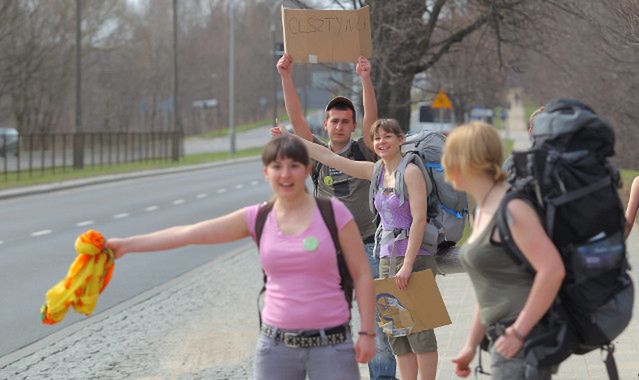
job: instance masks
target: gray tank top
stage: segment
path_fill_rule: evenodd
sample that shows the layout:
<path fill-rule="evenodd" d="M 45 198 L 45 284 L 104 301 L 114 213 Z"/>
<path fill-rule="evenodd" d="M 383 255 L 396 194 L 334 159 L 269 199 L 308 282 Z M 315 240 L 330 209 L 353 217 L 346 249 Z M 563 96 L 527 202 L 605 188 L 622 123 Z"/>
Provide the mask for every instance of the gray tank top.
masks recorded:
<path fill-rule="evenodd" d="M 497 242 L 492 241 L 491 237 L 495 228 L 496 216 L 492 217 L 487 227 L 473 243 L 465 243 L 461 249 L 460 256 L 460 261 L 470 278 L 474 288 L 479 306 L 481 323 L 487 326 L 497 322 L 515 319 L 523 308 L 531 288 L 533 280 L 533 275 L 518 267 L 512 259 Z"/>

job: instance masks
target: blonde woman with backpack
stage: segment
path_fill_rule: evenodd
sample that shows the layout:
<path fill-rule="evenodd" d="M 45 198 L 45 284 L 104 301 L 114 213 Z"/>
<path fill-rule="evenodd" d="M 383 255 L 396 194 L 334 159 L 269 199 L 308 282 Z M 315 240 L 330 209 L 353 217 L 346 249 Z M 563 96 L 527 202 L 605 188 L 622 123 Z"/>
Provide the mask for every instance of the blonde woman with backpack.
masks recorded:
<path fill-rule="evenodd" d="M 306 150 L 299 140 L 286 135 L 269 141 L 262 154 L 264 176 L 274 190 L 273 207 L 267 215 L 259 243 L 259 259 L 267 278 L 261 332 L 256 349 L 254 378 L 259 380 L 278 379 L 303 380 L 307 378 L 313 380 L 331 379 L 356 380 L 360 378 L 357 362 L 366 363 L 375 355 L 374 310 L 374 289 L 371 273 L 361 240 L 351 238 L 360 234 L 351 213 L 338 199 L 330 199 L 339 241 L 346 268 L 352 278 L 360 315 L 360 330 L 354 344 L 350 328 L 350 307 L 341 288 L 336 246 L 318 207 L 318 201 L 306 191 L 305 183 L 311 171 L 310 159 Z M 161 251 L 193 244 L 218 244 L 256 236 L 256 220 L 263 204 L 256 204 L 219 217 L 189 225 L 177 226 L 142 235 L 109 239 L 106 244 L 119 259 L 127 253 Z"/>
<path fill-rule="evenodd" d="M 517 199 L 507 204 L 508 222 L 515 242 L 535 271 L 535 276 L 517 265 L 500 244 L 499 234 L 496 228 L 497 212 L 509 187 L 505 179 L 507 174 L 501 169 L 502 155 L 501 140 L 493 127 L 481 122 L 474 122 L 454 129 L 447 139 L 442 160 L 447 178 L 457 190 L 466 191 L 475 201 L 477 206 L 471 234 L 461 250 L 460 259 L 472 282 L 477 298 L 477 303 L 466 343 L 458 355 L 453 360 L 455 371 L 458 376 L 466 377 L 472 372 L 469 367 L 484 336 L 490 340 L 491 379 L 516 380 L 525 378 L 525 371 L 522 347 L 528 335 L 550 307 L 558 292 L 565 274 L 565 269 L 558 251 L 545 232 L 536 211 L 525 201 Z M 537 379 L 551 379 L 551 369 L 542 367 L 538 371 Z"/>
<path fill-rule="evenodd" d="M 409 283 L 412 272 L 428 269 L 436 270 L 434 252 L 429 252 L 422 247 L 422 241 L 427 221 L 427 187 L 421 169 L 411 162 L 407 165 L 403 176 L 408 197 L 403 203 L 399 201 L 399 195 L 394 193 L 396 172 L 403 158 L 401 148 L 404 141 L 404 134 L 396 119 L 378 119 L 371 128 L 375 153 L 380 158 L 382 167 L 379 190 L 375 195 L 374 204 L 384 230 L 400 229 L 408 231 L 408 235 L 391 241 L 382 241 L 376 236 L 376 245 L 380 245 L 380 277 L 388 277 L 394 273 L 398 288 L 405 289 Z M 401 378 L 405 380 L 431 380 L 436 378 L 438 356 L 436 339 L 433 329 L 398 337 L 389 337 L 391 348 L 396 356 Z M 348 160 L 317 144 L 304 141 L 311 157 L 330 167 L 353 177 L 370 180 L 376 167 L 374 162 Z"/>

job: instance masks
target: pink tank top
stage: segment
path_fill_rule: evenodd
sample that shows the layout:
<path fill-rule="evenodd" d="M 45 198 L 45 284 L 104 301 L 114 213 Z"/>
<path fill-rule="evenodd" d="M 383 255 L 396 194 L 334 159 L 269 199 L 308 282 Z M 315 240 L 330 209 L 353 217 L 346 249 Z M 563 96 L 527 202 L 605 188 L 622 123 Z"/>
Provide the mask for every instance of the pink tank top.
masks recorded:
<path fill-rule="evenodd" d="M 268 278 L 267 282 L 262 317 L 264 323 L 283 329 L 318 329 L 337 326 L 349 321 L 349 309 L 341 287 L 336 254 L 331 236 L 316 205 L 310 226 L 297 236 L 286 235 L 279 229 L 274 212 L 270 212 L 266 220 L 261 238 L 259 260 Z M 331 198 L 337 227 L 340 231 L 354 217 L 338 199 Z M 245 208 L 245 218 L 251 236 L 255 239 L 255 221 L 260 204 Z"/>

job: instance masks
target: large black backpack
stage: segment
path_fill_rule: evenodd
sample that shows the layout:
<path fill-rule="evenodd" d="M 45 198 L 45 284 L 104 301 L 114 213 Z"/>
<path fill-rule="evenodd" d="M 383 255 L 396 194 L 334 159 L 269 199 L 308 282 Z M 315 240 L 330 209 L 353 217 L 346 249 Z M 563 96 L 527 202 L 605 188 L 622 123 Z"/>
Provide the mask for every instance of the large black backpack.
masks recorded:
<path fill-rule="evenodd" d="M 510 178 L 512 189 L 505 197 L 497 216 L 497 224 L 504 247 L 517 263 L 532 272 L 532 268 L 514 243 L 508 227 L 506 205 L 512 199 L 526 199 L 538 212 L 545 230 L 558 249 L 566 269 L 566 275 L 554 305 L 526 340 L 523 347 L 526 357 L 527 372 L 533 375 L 537 367 L 557 364 L 572 354 L 583 354 L 598 348 L 608 351 L 606 365 L 610 379 L 618 378 L 616 367 L 612 353 L 614 349 L 612 342 L 626 327 L 631 319 L 634 296 L 633 284 L 630 278 L 624 239 L 624 212 L 618 193 L 620 177 L 618 172 L 606 159 L 614 154 L 614 132 L 608 123 L 582 102 L 572 99 L 557 99 L 546 104 L 544 112 L 537 116 L 533 129 L 533 147 L 527 151 L 513 153 L 513 172 Z"/>
<path fill-rule="evenodd" d="M 330 198 L 316 197 L 317 205 L 323 220 L 331 236 L 335 249 L 337 257 L 338 270 L 340 275 L 340 286 L 344 292 L 345 298 L 350 310 L 352 305 L 354 285 L 346 264 L 339 240 L 338 231 L 335 219 L 333 207 Z M 256 217 L 255 226 L 256 242 L 259 252 L 259 245 L 265 223 L 268 215 L 272 210 L 274 204 L 272 201 L 263 204 L 259 209 Z M 267 275 L 263 270 L 263 286 L 258 295 L 258 315 L 260 327 L 262 323 L 261 316 L 260 298 L 266 289 Z"/>

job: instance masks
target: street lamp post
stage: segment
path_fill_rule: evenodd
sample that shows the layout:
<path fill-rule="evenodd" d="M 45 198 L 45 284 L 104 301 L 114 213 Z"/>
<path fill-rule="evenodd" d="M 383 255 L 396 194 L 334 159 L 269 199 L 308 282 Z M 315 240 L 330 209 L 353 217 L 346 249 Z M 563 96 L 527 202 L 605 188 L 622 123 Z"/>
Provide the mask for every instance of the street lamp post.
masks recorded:
<path fill-rule="evenodd" d="M 276 40 L 276 27 L 274 19 L 276 10 L 277 10 L 281 7 L 282 1 L 276 1 L 271 8 L 270 12 L 271 16 L 271 24 L 270 31 L 271 29 L 272 51 L 273 61 L 275 66 L 278 58 Z M 273 117 L 272 121 L 273 123 L 273 127 L 276 127 L 278 106 L 277 91 L 278 88 L 277 73 L 276 69 L 274 68 L 272 72 L 273 84 Z"/>
<path fill-rule="evenodd" d="M 75 123 L 73 144 L 74 142 L 73 155 L 73 167 L 76 169 L 82 169 L 84 165 L 84 143 L 82 131 L 82 112 L 81 77 L 82 62 L 81 57 L 81 43 L 82 37 L 81 24 L 82 20 L 81 9 L 81 0 L 76 0 L 76 80 Z"/>
<path fill-rule="evenodd" d="M 234 8 L 233 1 L 229 1 L 228 5 L 229 7 L 228 11 L 229 15 L 229 89 L 229 121 L 230 143 L 230 150 L 232 154 L 236 152 L 235 117 L 235 82 L 235 45 Z"/>
<path fill-rule="evenodd" d="M 173 0 L 173 70 L 174 68 L 173 77 L 173 103 L 174 125 L 174 129 L 172 143 L 172 161 L 178 161 L 180 157 L 180 143 L 183 132 L 179 114 L 179 101 L 178 94 L 179 90 L 178 73 L 178 16 L 177 0 Z"/>

